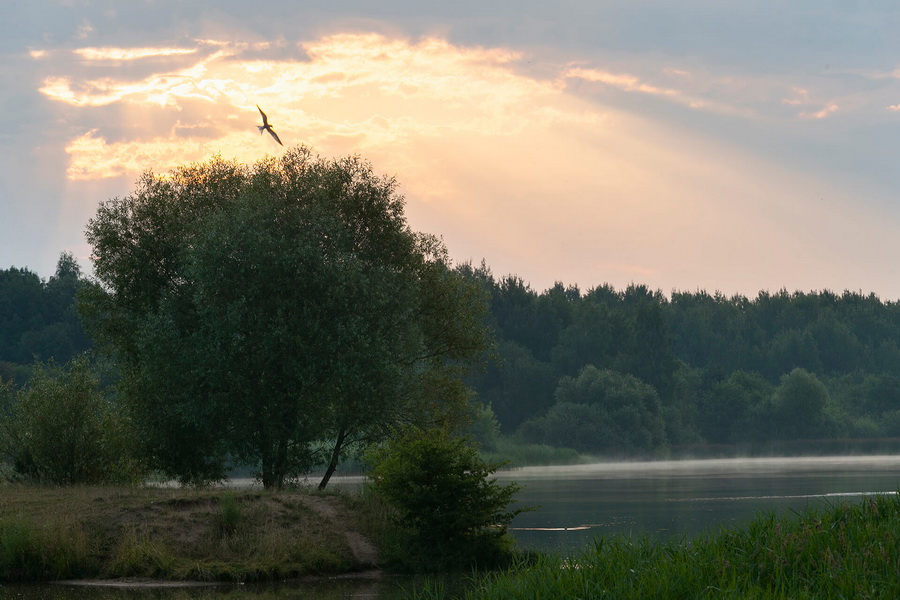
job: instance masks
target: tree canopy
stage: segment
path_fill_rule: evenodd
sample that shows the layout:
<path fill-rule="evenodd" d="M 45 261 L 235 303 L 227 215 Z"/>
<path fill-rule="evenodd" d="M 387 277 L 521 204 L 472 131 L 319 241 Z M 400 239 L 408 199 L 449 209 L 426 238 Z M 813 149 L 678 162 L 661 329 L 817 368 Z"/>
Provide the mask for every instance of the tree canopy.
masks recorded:
<path fill-rule="evenodd" d="M 35 273 L 25 268 L 12 267 L 0 270 L 0 377 L 24 384 L 29 370 L 24 366 L 30 366 L 35 360 L 42 361 L 53 360 L 64 363 L 90 348 L 90 341 L 83 329 L 76 313 L 75 300 L 78 290 L 87 284 L 73 255 L 69 253 L 61 253 L 55 272 L 48 280 L 43 280 Z"/>
<path fill-rule="evenodd" d="M 178 169 L 166 176 L 144 175 L 132 195 L 103 202 L 88 226 L 86 234 L 95 252 L 95 273 L 101 285 L 84 298 L 83 312 L 103 346 L 116 353 L 123 370 L 125 390 L 159 467 L 184 481 L 199 482 L 222 478 L 229 463 L 259 465 L 259 476 L 266 487 L 277 487 L 325 462 L 324 486 L 344 452 L 355 443 L 377 441 L 400 423 L 454 419 L 465 406 L 469 395 L 458 374 L 481 355 L 486 343 L 482 289 L 450 268 L 445 248 L 436 237 L 411 231 L 404 218 L 404 202 L 393 179 L 376 176 L 369 164 L 359 158 L 321 159 L 302 146 L 248 166 L 218 159 Z"/>
<path fill-rule="evenodd" d="M 853 448 L 858 452 L 900 436 L 900 386 L 896 374 L 900 369 L 900 304 L 857 292 L 761 292 L 754 298 L 701 291 L 664 294 L 636 284 L 619 291 L 606 284 L 586 290 L 560 284 L 538 293 L 514 275 L 494 278 L 485 264 L 467 273 L 491 295 L 489 323 L 497 339 L 497 360 L 470 380 L 480 400 L 491 407 L 504 433 L 518 435 L 523 441 L 575 446 L 589 452 L 659 456 L 680 445 L 687 452 L 718 452 L 717 445 L 739 445 L 738 452 L 773 451 L 773 443 L 803 440 L 872 441 Z M 665 443 L 635 444 L 610 427 L 618 420 L 588 401 L 559 401 L 587 367 L 632 377 L 656 391 L 665 428 Z M 632 403 L 637 415 L 647 403 L 636 398 Z M 611 378 L 604 386 L 614 389 Z"/>

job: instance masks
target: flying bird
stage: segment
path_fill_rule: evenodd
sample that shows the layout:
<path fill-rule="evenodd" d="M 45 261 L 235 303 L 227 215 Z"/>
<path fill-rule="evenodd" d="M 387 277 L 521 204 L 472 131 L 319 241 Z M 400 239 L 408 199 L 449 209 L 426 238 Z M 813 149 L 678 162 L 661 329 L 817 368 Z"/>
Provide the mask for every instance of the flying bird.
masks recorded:
<path fill-rule="evenodd" d="M 263 131 L 268 131 L 271 135 L 279 144 L 283 146 L 283 144 L 276 133 L 268 122 L 267 116 L 257 104 L 257 107 L 262 117 L 263 122 L 263 126 L 257 126 L 262 136 Z"/>

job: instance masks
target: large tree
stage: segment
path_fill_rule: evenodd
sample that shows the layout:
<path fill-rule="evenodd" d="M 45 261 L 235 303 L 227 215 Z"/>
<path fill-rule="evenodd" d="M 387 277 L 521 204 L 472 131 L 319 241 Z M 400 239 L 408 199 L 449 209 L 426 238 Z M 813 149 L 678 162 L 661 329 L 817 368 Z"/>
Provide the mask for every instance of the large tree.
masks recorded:
<path fill-rule="evenodd" d="M 327 160 L 312 156 L 307 148 L 294 148 L 278 159 L 268 158 L 248 166 L 218 159 L 179 169 L 166 176 L 145 175 L 132 195 L 102 203 L 86 234 L 94 249 L 95 273 L 102 286 L 82 304 L 98 338 L 117 352 L 125 374 L 124 383 L 160 467 L 187 482 L 222 478 L 227 461 L 259 465 L 263 485 L 273 488 L 321 463 L 327 464 L 323 488 L 345 450 L 355 443 L 378 440 L 400 422 L 449 419 L 463 408 L 468 395 L 456 372 L 481 355 L 486 341 L 482 321 L 486 306 L 481 288 L 449 268 L 445 247 L 436 237 L 411 231 L 404 218 L 404 202 L 393 179 L 376 176 L 368 163 L 357 158 Z"/>

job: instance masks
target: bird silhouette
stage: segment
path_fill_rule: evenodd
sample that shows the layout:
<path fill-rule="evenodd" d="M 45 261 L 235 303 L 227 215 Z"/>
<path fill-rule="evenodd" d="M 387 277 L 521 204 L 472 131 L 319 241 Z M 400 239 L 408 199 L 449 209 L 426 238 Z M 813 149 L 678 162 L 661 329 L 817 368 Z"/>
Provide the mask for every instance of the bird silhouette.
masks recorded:
<path fill-rule="evenodd" d="M 263 126 L 257 126 L 262 136 L 263 131 L 268 131 L 271 135 L 279 144 L 283 146 L 283 144 L 276 133 L 268 122 L 267 116 L 257 104 L 257 107 L 262 117 L 263 122 Z"/>

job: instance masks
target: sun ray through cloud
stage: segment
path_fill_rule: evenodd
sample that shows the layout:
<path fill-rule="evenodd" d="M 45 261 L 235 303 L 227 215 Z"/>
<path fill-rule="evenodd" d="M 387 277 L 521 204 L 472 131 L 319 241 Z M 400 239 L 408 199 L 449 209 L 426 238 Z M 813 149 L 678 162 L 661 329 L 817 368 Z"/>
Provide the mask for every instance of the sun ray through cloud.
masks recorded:
<path fill-rule="evenodd" d="M 804 239 L 791 234 L 812 211 L 811 182 L 729 143 L 696 134 L 680 124 L 644 117 L 624 103 L 611 101 L 607 90 L 644 96 L 672 105 L 747 120 L 817 121 L 838 113 L 839 99 L 818 100 L 826 95 L 790 81 L 714 74 L 692 65 L 595 67 L 562 61 L 555 73 L 529 74 L 527 54 L 508 48 L 454 44 L 441 37 L 404 38 L 372 33 L 338 33 L 298 42 L 292 51 L 283 44 L 237 43 L 204 38 L 182 46 L 86 46 L 71 53 L 94 66 L 81 74 L 48 74 L 40 90 L 47 98 L 85 113 L 87 127 L 69 140 L 67 177 L 74 182 L 135 178 L 142 171 L 164 172 L 178 165 L 203 160 L 214 154 L 248 163 L 280 149 L 270 138 L 256 135 L 259 124 L 258 104 L 274 116 L 284 145 L 306 144 L 327 155 L 362 153 L 386 173 L 397 174 L 410 202 L 408 211 L 418 226 L 456 241 L 457 255 L 478 260 L 487 255 L 482 240 L 490 237 L 498 269 L 513 271 L 522 260 L 549 277 L 598 280 L 615 276 L 620 283 L 651 276 L 674 285 L 686 268 L 661 248 L 674 245 L 698 264 L 723 270 L 755 244 L 760 264 L 786 254 L 804 260 Z M 563 242 L 551 248 L 530 244 L 548 230 L 568 232 Z M 566 257 L 597 255 L 587 266 L 549 274 L 572 261 Z M 775 207 L 784 194 L 795 195 L 791 212 Z M 783 232 L 762 244 L 754 231 Z M 141 68 L 122 73 L 114 66 L 122 60 Z M 720 248 L 713 256 L 705 253 L 712 238 Z M 784 190 L 760 185 L 758 181 L 777 182 Z"/>

